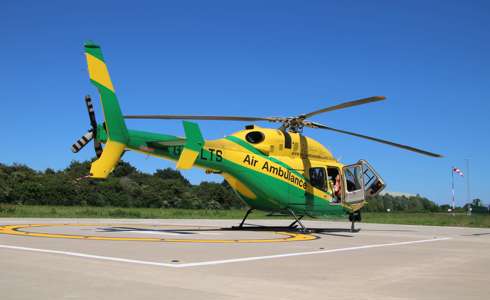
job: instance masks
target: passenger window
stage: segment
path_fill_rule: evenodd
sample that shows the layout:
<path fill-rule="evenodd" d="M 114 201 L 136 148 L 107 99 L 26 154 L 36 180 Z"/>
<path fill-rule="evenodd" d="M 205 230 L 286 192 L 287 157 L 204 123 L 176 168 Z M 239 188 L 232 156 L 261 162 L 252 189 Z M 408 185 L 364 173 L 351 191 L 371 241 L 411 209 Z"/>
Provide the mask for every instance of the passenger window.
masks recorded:
<path fill-rule="evenodd" d="M 385 187 L 386 185 L 379 175 L 376 172 L 369 164 L 367 161 L 363 160 L 359 161 L 362 163 L 363 167 L 363 173 L 364 187 L 366 194 L 366 196 L 371 196 L 371 197 L 375 196 L 381 192 Z"/>
<path fill-rule="evenodd" d="M 345 168 L 344 171 L 344 175 L 347 186 L 347 192 L 351 192 L 363 189 L 362 188 L 362 170 L 361 165 L 356 165 L 349 168 Z"/>
<path fill-rule="evenodd" d="M 362 163 L 358 163 L 356 164 L 343 167 L 343 178 L 344 180 L 343 187 L 345 191 L 344 199 L 344 203 L 348 204 L 352 204 L 361 202 L 365 200 L 365 194 L 363 182 L 363 176 Z"/>
<path fill-rule="evenodd" d="M 315 167 L 317 168 L 310 168 L 309 172 L 310 178 L 310 182 L 313 187 L 326 191 L 326 173 L 324 168 L 320 167 Z"/>

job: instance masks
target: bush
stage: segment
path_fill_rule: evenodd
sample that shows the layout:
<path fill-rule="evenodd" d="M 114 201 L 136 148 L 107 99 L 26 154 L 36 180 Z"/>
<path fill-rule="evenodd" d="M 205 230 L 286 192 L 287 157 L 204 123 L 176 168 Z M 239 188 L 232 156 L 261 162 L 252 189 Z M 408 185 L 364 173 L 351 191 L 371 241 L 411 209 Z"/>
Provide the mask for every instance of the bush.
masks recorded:
<path fill-rule="evenodd" d="M 90 168 L 90 161 L 79 162 L 73 160 L 68 167 L 60 171 L 55 171 L 49 168 L 42 172 L 38 172 L 24 165 L 15 164 L 10 166 L 0 164 L 0 203 L 39 205 L 92 206 L 167 208 L 211 209 L 220 208 L 226 209 L 240 207 L 241 202 L 228 185 L 209 182 L 194 186 L 177 171 L 169 168 L 158 170 L 153 174 L 146 174 L 139 171 L 129 163 L 121 161 L 107 180 L 99 181 L 79 178 L 88 175 Z M 124 217 L 122 211 L 113 211 L 114 217 Z"/>

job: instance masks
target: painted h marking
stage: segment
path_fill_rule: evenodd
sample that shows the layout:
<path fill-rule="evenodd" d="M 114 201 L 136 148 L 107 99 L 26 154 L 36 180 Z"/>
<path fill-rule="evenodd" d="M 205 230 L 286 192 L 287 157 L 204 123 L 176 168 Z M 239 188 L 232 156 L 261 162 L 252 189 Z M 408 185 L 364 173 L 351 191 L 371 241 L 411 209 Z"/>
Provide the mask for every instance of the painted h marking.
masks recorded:
<path fill-rule="evenodd" d="M 438 238 L 422 240 L 411 241 L 380 244 L 375 244 L 360 246 L 324 250 L 303 252 L 289 253 L 273 255 L 249 257 L 232 259 L 208 261 L 191 263 L 182 263 L 180 264 L 164 263 L 121 258 L 86 254 L 82 253 L 43 249 L 25 247 L 6 245 L 0 245 L 0 248 L 6 249 L 55 254 L 94 259 L 112 261 L 155 266 L 174 268 L 183 268 L 214 265 L 233 263 L 271 259 L 298 256 L 302 256 L 351 251 L 375 248 L 406 245 L 425 243 L 449 240 L 453 238 L 445 237 L 447 238 Z"/>

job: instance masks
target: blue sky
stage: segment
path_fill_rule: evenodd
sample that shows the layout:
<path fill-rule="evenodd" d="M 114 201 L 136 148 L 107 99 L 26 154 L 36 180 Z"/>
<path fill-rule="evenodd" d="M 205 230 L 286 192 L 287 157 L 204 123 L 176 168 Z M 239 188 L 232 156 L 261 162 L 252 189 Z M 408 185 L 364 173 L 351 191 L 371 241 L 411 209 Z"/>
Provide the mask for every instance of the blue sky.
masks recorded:
<path fill-rule="evenodd" d="M 389 185 L 388 190 L 421 194 L 439 203 L 450 202 L 450 171 L 452 164 L 465 170 L 465 157 L 470 159 L 472 196 L 490 202 L 489 174 L 490 124 L 488 119 L 490 108 L 490 1 L 274 1 L 141 1 L 124 4 L 120 1 L 3 1 L 0 5 L 1 62 L 0 77 L 0 93 L 2 101 L 0 163 L 25 163 L 37 169 L 64 168 L 72 160 L 88 160 L 93 154 L 89 146 L 76 156 L 69 151 L 70 146 L 89 126 L 83 101 L 84 94 L 97 95 L 88 80 L 83 53 L 83 41 L 91 39 L 102 45 L 123 111 L 127 113 L 200 114 L 217 114 L 257 116 L 296 115 L 341 102 L 374 95 L 386 95 L 387 101 L 338 111 L 318 116 L 313 120 L 335 127 L 388 139 L 444 154 L 445 158 L 435 159 L 348 136 L 308 128 L 304 133 L 324 143 L 343 163 L 352 163 L 363 157 L 372 163 Z M 130 121 L 128 127 L 184 135 L 181 123 L 177 121 Z M 245 123 L 203 122 L 199 123 L 206 138 L 218 138 L 244 127 Z M 128 152 L 124 158 L 146 172 L 175 165 L 169 162 Z M 466 199 L 466 179 L 456 178 L 457 205 L 462 205 Z M 205 180 L 222 180 L 198 170 L 184 172 L 195 183 Z"/>

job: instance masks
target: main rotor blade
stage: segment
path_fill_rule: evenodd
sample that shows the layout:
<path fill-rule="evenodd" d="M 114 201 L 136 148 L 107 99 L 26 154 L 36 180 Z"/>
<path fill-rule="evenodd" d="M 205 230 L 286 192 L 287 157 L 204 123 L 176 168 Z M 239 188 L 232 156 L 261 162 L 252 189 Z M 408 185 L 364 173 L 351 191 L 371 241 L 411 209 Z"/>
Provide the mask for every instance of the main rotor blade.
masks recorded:
<path fill-rule="evenodd" d="M 312 112 L 305 114 L 301 115 L 301 117 L 308 118 L 309 118 L 315 115 L 323 113 L 341 109 L 359 105 L 375 102 L 384 100 L 387 98 L 383 96 L 372 96 L 374 97 L 365 98 L 357 100 L 347 102 L 332 106 Z"/>
<path fill-rule="evenodd" d="M 442 155 L 434 153 L 413 147 L 406 145 L 404 145 L 385 140 L 356 133 L 338 129 L 323 125 L 315 122 L 305 121 L 305 126 L 312 128 L 317 128 L 329 130 L 358 137 L 370 140 L 381 143 L 400 148 L 418 153 L 433 157 L 443 157 Z"/>
<path fill-rule="evenodd" d="M 285 120 L 285 118 L 273 117 L 255 117 L 233 116 L 207 116 L 185 115 L 127 115 L 123 118 L 130 119 L 166 119 L 173 120 L 177 119 L 182 120 L 215 120 L 238 121 L 264 121 L 277 122 L 281 122 Z"/>

